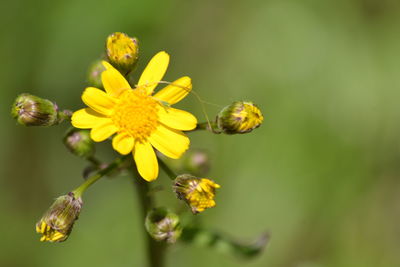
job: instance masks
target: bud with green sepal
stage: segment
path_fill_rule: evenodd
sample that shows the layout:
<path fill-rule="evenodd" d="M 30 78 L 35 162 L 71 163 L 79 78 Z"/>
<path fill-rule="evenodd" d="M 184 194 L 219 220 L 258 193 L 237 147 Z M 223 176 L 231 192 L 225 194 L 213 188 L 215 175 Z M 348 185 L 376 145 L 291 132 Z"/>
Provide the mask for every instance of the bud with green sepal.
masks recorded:
<path fill-rule="evenodd" d="M 237 101 L 222 109 L 218 115 L 216 119 L 218 129 L 222 132 L 226 134 L 239 134 L 248 133 L 260 126 L 263 120 L 263 116 L 260 110 L 254 103 L 246 101 Z"/>
<path fill-rule="evenodd" d="M 106 41 L 106 51 L 107 57 L 111 64 L 123 73 L 128 73 L 133 70 L 138 60 L 139 54 L 139 50 L 138 39 L 129 37 L 126 33 L 116 32 L 110 35 L 109 35 Z"/>
<path fill-rule="evenodd" d="M 27 93 L 23 93 L 18 96 L 15 100 L 12 107 L 11 114 L 18 123 L 25 126 L 52 126 L 58 124 L 71 115 L 66 111 L 59 112 L 57 105 L 49 100 L 38 97 Z"/>
<path fill-rule="evenodd" d="M 164 241 L 171 244 L 176 242 L 176 241 L 180 236 L 182 232 L 182 229 L 178 215 L 169 211 L 168 209 L 164 208 L 157 208 L 152 210 L 147 214 L 145 222 L 145 226 L 147 231 L 152 238 L 158 241 Z"/>
<path fill-rule="evenodd" d="M 69 194 L 62 196 L 57 198 L 53 204 L 44 215 L 36 225 L 36 232 L 42 234 L 40 241 L 56 242 L 60 242 L 65 241 L 68 237 L 72 229 L 75 222 L 78 218 L 83 204 L 81 197 L 75 198 L 74 194 L 70 192 Z"/>
<path fill-rule="evenodd" d="M 94 155 L 95 151 L 95 147 L 94 143 L 90 137 L 90 132 L 89 130 L 85 130 L 73 128 L 71 128 L 66 134 L 63 140 L 64 143 L 70 152 L 78 156 L 79 157 L 86 158 L 86 159 L 90 158 Z"/>
<path fill-rule="evenodd" d="M 173 189 L 179 199 L 184 200 L 190 207 L 193 214 L 196 214 L 202 212 L 206 209 L 216 206 L 215 198 L 216 190 L 221 187 L 213 181 L 207 178 L 198 178 L 189 174 L 181 174 L 174 180 Z"/>
<path fill-rule="evenodd" d="M 103 88 L 103 86 L 101 76 L 102 72 L 106 69 L 105 68 L 103 65 L 101 60 L 97 60 L 89 67 L 88 76 L 87 80 L 89 85 L 98 88 Z"/>
<path fill-rule="evenodd" d="M 207 175 L 211 167 L 210 158 L 208 154 L 205 150 L 199 149 L 189 149 L 181 158 L 177 159 L 172 159 L 167 157 L 163 154 L 157 151 L 157 157 L 161 160 L 165 162 L 169 167 L 175 170 L 175 172 L 180 173 L 188 172 L 196 176 L 202 176 Z M 176 179 L 176 174 L 170 179 Z"/>

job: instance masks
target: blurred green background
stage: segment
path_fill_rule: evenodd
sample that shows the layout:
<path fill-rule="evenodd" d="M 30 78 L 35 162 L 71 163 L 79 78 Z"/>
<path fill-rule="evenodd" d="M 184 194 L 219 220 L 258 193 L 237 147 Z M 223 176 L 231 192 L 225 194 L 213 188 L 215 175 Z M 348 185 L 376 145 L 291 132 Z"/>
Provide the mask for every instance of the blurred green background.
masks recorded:
<path fill-rule="evenodd" d="M 0 47 L 2 62 L 0 69 L 1 146 L 0 201 L 0 266 L 14 267 L 27 266 L 144 266 L 144 233 L 131 177 L 125 176 L 100 181 L 85 194 L 83 211 L 69 240 L 59 244 L 40 243 L 34 229 L 35 223 L 56 197 L 76 187 L 81 181 L 81 172 L 86 163 L 69 153 L 62 145 L 61 138 L 69 125 L 47 128 L 27 128 L 17 125 L 9 115 L 11 103 L 18 93 L 27 92 L 55 100 L 60 107 L 75 109 L 83 107 L 80 96 L 85 86 L 86 72 L 91 62 L 102 55 L 106 36 L 117 30 L 139 38 L 141 47 L 140 73 L 151 56 L 161 50 L 169 51 L 172 60 L 165 79 L 171 81 L 183 75 L 192 76 L 195 90 L 207 101 L 223 106 L 235 100 L 254 100 L 265 114 L 264 124 L 251 134 L 238 136 L 213 135 L 206 132 L 192 133 L 192 148 L 208 148 L 214 164 L 210 176 L 222 185 L 217 197 L 217 207 L 198 215 L 205 225 L 245 240 L 251 240 L 267 229 L 272 235 L 271 242 L 264 253 L 250 262 L 200 247 L 177 245 L 172 247 L 168 256 L 168 266 L 247 266 L 251 267 L 272 266 L 320 267 L 325 266 L 400 266 L 400 107 L 398 103 L 400 98 L 400 2 L 396 0 L 276 0 L 244 1 L 222 0 L 182 1 L 178 0 L 158 1 L 99 0 L 39 1 L 19 0 L 1 2 L 1 38 Z M 200 118 L 204 118 L 200 105 L 192 95 L 177 106 L 190 110 Z M 110 160 L 117 155 L 107 142 L 99 146 L 100 158 Z M 167 189 L 158 199 L 159 204 L 174 205 L 176 201 Z M 169 180 L 161 175 L 156 183 L 169 188 Z M 213 116 L 220 108 L 206 105 L 208 115 Z"/>

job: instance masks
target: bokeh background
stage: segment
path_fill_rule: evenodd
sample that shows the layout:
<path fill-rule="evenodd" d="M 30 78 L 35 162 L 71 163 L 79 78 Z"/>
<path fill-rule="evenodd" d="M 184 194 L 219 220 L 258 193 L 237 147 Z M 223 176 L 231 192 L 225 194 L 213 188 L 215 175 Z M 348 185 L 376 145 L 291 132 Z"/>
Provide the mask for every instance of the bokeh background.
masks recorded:
<path fill-rule="evenodd" d="M 74 109 L 83 107 L 80 96 L 86 84 L 86 71 L 91 62 L 102 56 L 105 37 L 114 31 L 122 31 L 139 38 L 141 47 L 140 73 L 151 56 L 162 49 L 168 51 L 172 58 L 166 79 L 171 81 L 183 75 L 190 75 L 194 82 L 194 90 L 207 101 L 223 106 L 235 100 L 254 100 L 265 114 L 264 125 L 251 134 L 238 136 L 213 135 L 206 132 L 192 133 L 192 148 L 206 148 L 211 154 L 213 167 L 210 176 L 222 185 L 217 198 L 218 206 L 199 215 L 203 224 L 249 242 L 267 229 L 272 235 L 270 244 L 262 255 L 249 261 L 196 246 L 177 245 L 170 249 L 167 266 L 247 266 L 251 267 L 280 266 L 313 267 L 332 266 L 400 266 L 400 107 L 398 103 L 400 98 L 400 2 L 396 0 L 281 0 L 239 1 L 227 0 L 179 1 L 88 0 L 44 1 L 17 0 L 1 2 L 0 116 L 1 120 L 0 227 L 0 266 L 14 267 L 27 266 L 144 266 L 143 226 L 131 178 L 126 176 L 100 181 L 84 195 L 85 206 L 69 240 L 60 244 L 41 243 L 33 225 L 56 197 L 76 187 L 81 181 L 81 172 L 86 164 L 66 150 L 60 142 L 68 124 L 47 128 L 27 128 L 17 125 L 9 115 L 11 103 L 18 93 L 27 92 L 55 100 L 60 107 Z M 192 95 L 178 105 L 204 119 L 199 102 Z M 117 155 L 106 142 L 99 146 L 99 158 L 110 160 Z M 158 204 L 175 205 L 176 201 L 167 189 L 159 195 Z M 220 108 L 206 104 L 207 113 L 213 117 Z M 169 189 L 169 180 L 162 175 L 156 183 Z"/>

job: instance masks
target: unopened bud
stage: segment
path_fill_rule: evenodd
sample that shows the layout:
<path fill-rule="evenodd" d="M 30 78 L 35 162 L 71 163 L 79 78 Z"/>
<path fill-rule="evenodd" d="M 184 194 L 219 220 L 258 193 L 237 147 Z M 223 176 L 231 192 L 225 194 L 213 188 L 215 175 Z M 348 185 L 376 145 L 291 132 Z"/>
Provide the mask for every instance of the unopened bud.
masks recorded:
<path fill-rule="evenodd" d="M 185 168 L 186 170 L 191 173 L 197 176 L 201 176 L 205 175 L 209 172 L 210 168 L 210 159 L 208 153 L 202 150 L 191 150 L 184 154 Z"/>
<path fill-rule="evenodd" d="M 103 65 L 101 60 L 97 60 L 99 61 L 95 61 L 89 68 L 88 75 L 88 84 L 91 86 L 98 88 L 103 88 L 103 86 L 101 76 L 102 72 L 106 69 L 105 68 Z"/>
<path fill-rule="evenodd" d="M 19 95 L 16 99 L 12 107 L 11 114 L 17 121 L 20 124 L 26 126 L 50 126 L 58 124 L 62 120 L 59 116 L 58 108 L 57 105 L 49 100 L 25 93 Z"/>
<path fill-rule="evenodd" d="M 260 126 L 263 120 L 263 116 L 260 110 L 256 105 L 251 102 L 240 101 L 236 101 L 230 105 L 225 107 L 220 112 L 217 117 L 217 125 L 219 130 L 227 134 L 241 134 L 250 132 L 256 128 Z"/>
<path fill-rule="evenodd" d="M 123 72 L 128 72 L 133 69 L 138 59 L 139 55 L 139 51 L 138 40 L 130 37 L 124 33 L 116 32 L 108 36 L 106 43 L 106 50 L 107 56 L 111 64 L 118 69 Z"/>
<path fill-rule="evenodd" d="M 81 198 L 75 198 L 73 193 L 68 194 L 57 198 L 53 204 L 44 215 L 36 225 L 36 232 L 42 234 L 40 241 L 57 242 L 61 242 L 66 240 L 72 230 L 73 226 L 75 222 L 78 218 L 83 203 Z"/>
<path fill-rule="evenodd" d="M 213 181 L 209 179 L 205 178 L 198 178 L 194 176 L 188 174 L 184 174 L 178 176 L 174 181 L 173 189 L 179 199 L 183 200 L 189 205 L 191 209 L 194 214 L 199 213 L 205 210 L 205 209 L 215 207 L 216 203 L 214 199 L 215 197 L 215 190 L 221 187 Z"/>
<path fill-rule="evenodd" d="M 95 150 L 95 146 L 94 143 L 90 137 L 90 131 L 88 130 L 84 130 L 80 129 L 72 128 L 67 133 L 63 140 L 63 141 L 65 145 L 71 153 L 83 158 L 88 158 L 94 155 Z"/>
<path fill-rule="evenodd" d="M 160 241 L 165 241 L 168 243 L 175 243 L 180 236 L 182 232 L 178 215 L 169 211 L 165 208 L 157 208 L 152 210 L 147 214 L 145 222 L 145 226 L 147 231 L 155 240 Z"/>

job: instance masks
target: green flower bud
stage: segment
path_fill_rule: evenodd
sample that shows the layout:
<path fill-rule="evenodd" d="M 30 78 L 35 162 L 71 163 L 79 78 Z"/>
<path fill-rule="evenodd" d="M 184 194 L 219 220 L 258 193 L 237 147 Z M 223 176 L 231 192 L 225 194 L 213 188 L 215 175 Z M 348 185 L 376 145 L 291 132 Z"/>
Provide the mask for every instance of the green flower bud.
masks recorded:
<path fill-rule="evenodd" d="M 263 120 L 263 116 L 259 108 L 251 102 L 237 101 L 226 107 L 221 110 L 216 119 L 219 130 L 227 134 L 241 134 L 250 132 L 254 129 L 260 126 Z"/>
<path fill-rule="evenodd" d="M 94 143 L 90 137 L 90 131 L 88 130 L 84 130 L 80 129 L 72 128 L 66 134 L 63 140 L 64 144 L 68 149 L 70 152 L 82 158 L 88 158 L 94 155 L 95 150 L 95 146 Z"/>
<path fill-rule="evenodd" d="M 182 232 L 182 228 L 180 225 L 180 221 L 178 215 L 169 211 L 165 208 L 157 208 L 152 210 L 147 214 L 145 222 L 145 226 L 147 231 L 151 237 L 158 241 L 165 241 L 168 243 L 175 243 L 180 236 Z"/>
<path fill-rule="evenodd" d="M 103 86 L 101 76 L 102 73 L 105 69 L 103 65 L 101 60 L 97 60 L 99 61 L 95 61 L 89 68 L 88 75 L 87 81 L 88 80 L 89 85 L 98 88 L 103 88 Z"/>
<path fill-rule="evenodd" d="M 202 176 L 207 175 L 211 167 L 210 159 L 208 154 L 206 151 L 198 149 L 190 149 L 185 153 L 178 159 L 172 159 L 157 151 L 157 157 L 162 159 L 170 168 L 174 170 L 178 173 L 183 173 L 187 172 L 192 174 L 196 176 Z"/>
<path fill-rule="evenodd" d="M 174 181 L 173 189 L 179 199 L 184 200 L 190 207 L 193 213 L 196 214 L 202 212 L 206 209 L 216 206 L 215 198 L 216 190 L 221 187 L 213 181 L 207 178 L 198 178 L 189 174 L 184 174 L 178 176 Z"/>
<path fill-rule="evenodd" d="M 139 54 L 139 50 L 138 41 L 136 38 L 132 38 L 124 33 L 116 32 L 108 36 L 106 43 L 106 51 L 108 59 L 112 65 L 118 69 L 123 72 L 128 72 L 132 70 L 135 66 L 138 60 Z"/>
<path fill-rule="evenodd" d="M 11 113 L 12 117 L 16 119 L 19 124 L 26 126 L 50 126 L 55 125 L 62 121 L 64 118 L 60 116 L 57 105 L 49 100 L 25 93 L 19 95 L 16 99 L 12 107 Z"/>
<path fill-rule="evenodd" d="M 197 176 L 203 176 L 207 174 L 209 172 L 210 168 L 210 159 L 208 153 L 202 150 L 191 150 L 184 154 L 185 168 L 186 170 L 191 173 Z"/>
<path fill-rule="evenodd" d="M 66 195 L 57 198 L 53 204 L 44 215 L 36 225 L 36 232 L 42 234 L 40 241 L 57 242 L 61 242 L 66 240 L 72 230 L 74 223 L 78 219 L 83 203 L 81 198 L 75 198 L 73 193 L 70 192 Z"/>

